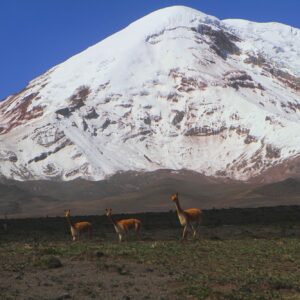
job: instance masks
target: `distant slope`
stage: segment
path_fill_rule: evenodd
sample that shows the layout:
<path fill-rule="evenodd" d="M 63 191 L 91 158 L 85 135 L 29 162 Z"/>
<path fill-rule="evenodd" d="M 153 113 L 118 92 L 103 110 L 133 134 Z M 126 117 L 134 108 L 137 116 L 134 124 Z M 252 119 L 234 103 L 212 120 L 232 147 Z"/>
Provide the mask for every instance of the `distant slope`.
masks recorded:
<path fill-rule="evenodd" d="M 163 211 L 173 210 L 174 206 L 170 199 L 171 194 L 178 190 L 183 207 L 219 208 L 238 207 L 255 207 L 285 205 L 295 205 L 300 203 L 300 184 L 298 180 L 290 179 L 276 183 L 264 185 L 246 183 L 238 181 L 211 178 L 189 171 L 179 171 L 162 170 L 158 171 L 141 173 L 133 172 L 119 173 L 104 181 L 88 181 L 80 179 L 66 182 L 54 181 L 34 181 L 30 182 L 8 181 L 0 185 L 0 214 L 8 213 L 16 217 L 27 216 L 51 216 L 62 215 L 64 209 L 71 208 L 75 215 L 86 214 L 103 215 L 105 207 L 110 207 L 120 213 Z"/>
<path fill-rule="evenodd" d="M 283 181 L 269 184 L 261 186 L 252 190 L 251 193 L 254 194 L 259 194 L 268 197 L 282 198 L 297 197 L 300 201 L 300 180 L 298 179 L 289 178 Z"/>
<path fill-rule="evenodd" d="M 35 191 L 30 191 L 23 187 L 17 186 L 18 182 L 12 182 L 8 184 L 0 183 L 0 215 L 1 217 L 6 214 L 11 216 L 12 215 L 21 215 L 25 213 L 26 217 L 27 216 L 35 215 L 35 212 L 40 212 L 43 216 L 42 210 L 46 212 L 48 208 L 52 206 L 57 200 L 47 195 L 40 195 Z"/>

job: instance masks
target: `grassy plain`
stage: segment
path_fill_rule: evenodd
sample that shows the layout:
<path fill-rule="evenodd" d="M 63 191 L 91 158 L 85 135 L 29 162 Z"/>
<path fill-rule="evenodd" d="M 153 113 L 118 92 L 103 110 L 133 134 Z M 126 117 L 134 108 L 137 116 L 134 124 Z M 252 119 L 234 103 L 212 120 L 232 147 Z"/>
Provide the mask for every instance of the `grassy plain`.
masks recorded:
<path fill-rule="evenodd" d="M 92 221 L 94 228 L 94 238 L 72 243 L 65 218 L 24 219 L 9 220 L 8 232 L 0 231 L 0 299 L 160 299 L 300 299 L 300 222 L 298 206 L 275 208 L 216 210 L 205 211 L 205 217 L 198 239 L 182 243 L 178 240 L 181 233 L 175 212 L 134 215 L 143 221 L 143 241 L 138 242 L 133 234 L 128 242 L 118 243 L 112 227 L 104 216 L 90 216 L 73 218 Z M 115 216 L 118 219 L 125 216 Z"/>

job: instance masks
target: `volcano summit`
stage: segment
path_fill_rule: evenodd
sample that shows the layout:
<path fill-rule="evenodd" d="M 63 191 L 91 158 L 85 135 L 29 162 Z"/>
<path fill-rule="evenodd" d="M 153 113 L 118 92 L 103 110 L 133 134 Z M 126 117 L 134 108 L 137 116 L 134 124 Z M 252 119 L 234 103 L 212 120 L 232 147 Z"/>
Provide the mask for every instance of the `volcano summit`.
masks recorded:
<path fill-rule="evenodd" d="M 248 180 L 277 169 L 277 180 L 300 172 L 300 30 L 286 25 L 275 23 L 258 23 L 242 20 L 221 20 L 190 8 L 175 6 L 156 11 L 131 24 L 126 28 L 56 66 L 30 82 L 26 88 L 0 102 L 0 173 L 3 178 L 21 180 L 45 179 L 70 180 L 80 177 L 90 180 L 101 180 L 121 171 L 151 171 L 161 169 L 187 169 L 210 176 L 227 177 L 240 180 Z"/>

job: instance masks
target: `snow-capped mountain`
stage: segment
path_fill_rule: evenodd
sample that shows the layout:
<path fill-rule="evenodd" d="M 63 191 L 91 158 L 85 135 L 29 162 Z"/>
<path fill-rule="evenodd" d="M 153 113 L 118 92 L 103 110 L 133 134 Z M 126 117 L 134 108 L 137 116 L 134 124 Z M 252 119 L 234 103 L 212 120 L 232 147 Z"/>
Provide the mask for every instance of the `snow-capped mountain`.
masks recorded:
<path fill-rule="evenodd" d="M 94 180 L 100 180 L 118 172 L 127 170 L 148 171 L 159 169 L 189 169 L 208 175 L 246 180 L 286 161 L 297 158 L 300 153 L 300 30 L 286 25 L 275 23 L 256 23 L 243 20 L 221 20 L 187 7 L 175 6 L 156 11 L 133 23 L 126 28 L 56 66 L 30 82 L 25 89 L 0 103 L 0 173 L 3 177 L 20 180 L 37 179 L 54 179 L 69 180 L 79 177 Z"/>

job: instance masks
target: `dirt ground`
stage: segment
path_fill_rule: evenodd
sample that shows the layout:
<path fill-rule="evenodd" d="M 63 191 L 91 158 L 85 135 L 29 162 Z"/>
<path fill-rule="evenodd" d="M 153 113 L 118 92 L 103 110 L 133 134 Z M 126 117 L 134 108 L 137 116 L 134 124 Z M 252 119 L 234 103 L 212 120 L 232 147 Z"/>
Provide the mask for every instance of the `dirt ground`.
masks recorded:
<path fill-rule="evenodd" d="M 150 240 L 142 241 L 137 241 L 135 237 L 131 236 L 129 241 L 121 244 L 117 241 L 117 236 L 111 232 L 105 239 L 95 237 L 91 240 L 84 236 L 83 241 L 74 242 L 67 236 L 65 241 L 49 241 L 37 242 L 24 242 L 12 241 L 5 243 L 0 243 L 0 299 L 78 299 L 178 299 L 175 290 L 181 286 L 174 274 L 162 266 L 142 257 L 132 257 L 127 248 L 136 249 L 150 248 L 154 250 L 157 246 L 156 242 Z M 61 266 L 55 266 L 55 258 L 61 262 Z M 146 240 L 148 232 L 143 236 Z M 50 260 L 54 258 L 54 263 Z"/>
<path fill-rule="evenodd" d="M 59 257 L 63 267 L 52 268 L 48 266 L 39 265 L 38 258 L 27 255 L 17 255 L 12 257 L 12 261 L 6 259 L 5 264 L 1 263 L 1 280 L 0 287 L 1 299 L 175 299 L 176 297 L 170 288 L 171 286 L 178 287 L 175 277 L 161 267 L 136 261 L 131 261 L 125 258 L 120 258 L 116 259 L 108 256 L 100 257 L 92 253 L 87 256 L 83 255 L 67 257 Z"/>

